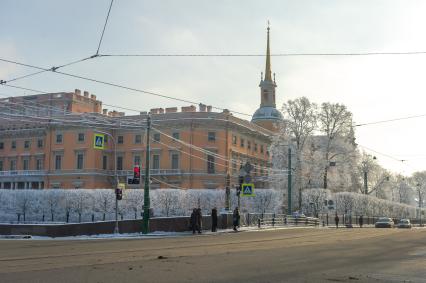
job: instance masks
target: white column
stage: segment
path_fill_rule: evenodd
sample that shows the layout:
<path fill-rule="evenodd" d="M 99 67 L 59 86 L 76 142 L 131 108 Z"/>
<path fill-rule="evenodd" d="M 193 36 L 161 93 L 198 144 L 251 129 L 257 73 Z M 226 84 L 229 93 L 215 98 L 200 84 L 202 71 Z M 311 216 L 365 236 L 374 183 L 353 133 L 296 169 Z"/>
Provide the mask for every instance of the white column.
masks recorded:
<path fill-rule="evenodd" d="M 38 182 L 38 189 L 41 189 L 41 182 Z"/>

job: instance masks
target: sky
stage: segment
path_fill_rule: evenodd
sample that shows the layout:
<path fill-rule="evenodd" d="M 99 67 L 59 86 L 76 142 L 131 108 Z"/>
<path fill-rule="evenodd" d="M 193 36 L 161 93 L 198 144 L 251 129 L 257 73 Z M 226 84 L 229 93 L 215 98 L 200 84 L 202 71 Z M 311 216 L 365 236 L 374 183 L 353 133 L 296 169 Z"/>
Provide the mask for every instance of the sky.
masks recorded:
<path fill-rule="evenodd" d="M 426 38 L 424 34 L 426 1 L 366 0 L 304 0 L 292 1 L 276 0 L 215 1 L 199 0 L 161 1 L 115 0 L 112 8 L 99 53 L 104 54 L 264 54 L 266 49 L 266 26 L 269 19 L 271 28 L 271 53 L 341 53 L 426 51 Z M 340 56 L 304 56 L 272 57 L 272 71 L 276 73 L 278 109 L 286 101 L 303 96 L 316 103 L 328 102 L 345 104 L 353 114 L 355 123 L 365 123 L 408 116 L 425 114 L 426 70 L 426 54 L 414 55 Z M 258 108 L 260 101 L 259 89 L 260 75 L 265 66 L 265 58 L 258 56 L 242 57 L 105 57 L 92 59 L 61 69 L 62 71 L 149 91 L 251 114 Z M 110 0 L 74 1 L 40 0 L 2 0 L 0 11 L 0 57 L 43 67 L 53 67 L 96 54 Z M 426 117 L 355 128 L 357 141 L 362 150 L 374 154 L 381 165 L 394 172 L 408 175 L 415 171 L 426 170 L 426 156 L 424 124 Z M 48 72 L 17 81 L 15 85 L 49 92 L 72 91 L 77 88 L 95 94 L 103 103 L 144 111 L 158 107 L 183 106 L 187 104 L 145 94 L 133 92 Z M 0 80 L 8 80 L 35 71 L 28 68 L 0 62 Z M 0 86 L 0 96 L 28 95 L 33 93 Z"/>

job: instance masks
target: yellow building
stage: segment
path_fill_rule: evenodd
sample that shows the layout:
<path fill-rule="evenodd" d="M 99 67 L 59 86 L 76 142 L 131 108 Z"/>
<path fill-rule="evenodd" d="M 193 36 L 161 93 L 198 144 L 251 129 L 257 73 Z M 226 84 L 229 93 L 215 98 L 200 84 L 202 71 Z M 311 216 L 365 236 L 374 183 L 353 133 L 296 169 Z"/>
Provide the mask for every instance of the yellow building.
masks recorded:
<path fill-rule="evenodd" d="M 73 92 L 45 94 L 10 98 L 1 100 L 0 115 L 0 188 L 15 189 L 35 188 L 113 188 L 116 174 L 122 183 L 126 181 L 135 165 L 142 165 L 141 175 L 143 179 L 146 156 L 146 121 L 149 114 L 142 112 L 138 115 L 127 116 L 122 112 L 102 110 L 102 102 L 85 91 L 82 96 L 80 89 Z M 152 128 L 150 138 L 150 171 L 152 188 L 224 188 L 227 174 L 231 175 L 231 183 L 236 183 L 240 165 L 249 161 L 254 167 L 253 174 L 256 187 L 265 187 L 264 182 L 270 158 L 268 150 L 273 133 L 282 117 L 275 107 L 275 83 L 272 79 L 271 72 L 268 29 L 265 78 L 260 82 L 261 94 L 261 106 L 255 113 L 251 122 L 234 116 L 228 111 L 212 112 L 212 107 L 204 105 L 181 107 L 180 112 L 177 107 L 151 109 Z M 94 149 L 93 140 L 96 133 L 105 133 L 106 141 L 104 150 Z"/>

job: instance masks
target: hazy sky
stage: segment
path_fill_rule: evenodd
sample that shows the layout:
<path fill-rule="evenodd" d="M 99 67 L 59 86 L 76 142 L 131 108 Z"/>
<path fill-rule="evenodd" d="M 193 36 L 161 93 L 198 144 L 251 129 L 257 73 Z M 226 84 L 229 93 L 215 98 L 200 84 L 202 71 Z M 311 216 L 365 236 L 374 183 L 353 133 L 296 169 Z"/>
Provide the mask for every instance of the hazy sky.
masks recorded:
<path fill-rule="evenodd" d="M 426 38 L 424 30 L 426 23 L 426 1 L 360 0 L 265 1 L 195 0 L 165 1 L 115 0 L 100 52 L 117 54 L 140 53 L 264 54 L 266 46 L 266 22 L 271 21 L 271 53 L 330 53 L 426 51 Z M 425 104 L 426 78 L 426 55 L 327 57 L 272 57 L 272 70 L 276 73 L 278 106 L 286 100 L 304 96 L 317 103 L 328 101 L 346 104 L 353 113 L 357 124 L 426 113 Z M 120 58 L 99 58 L 62 69 L 64 71 L 168 95 L 202 102 L 247 113 L 253 113 L 260 104 L 259 89 L 260 72 L 264 70 L 264 57 L 172 58 L 168 57 Z M 62 64 L 95 54 L 110 0 L 74 1 L 42 0 L 34 1 L 0 0 L 0 57 L 46 67 Z M 356 128 L 357 140 L 360 145 L 394 157 L 407 160 L 403 163 L 375 153 L 382 165 L 398 173 L 408 174 L 416 170 L 426 170 L 426 156 L 424 124 L 426 117 L 402 121 Z M 182 106 L 183 104 L 161 98 L 135 93 L 50 73 L 17 81 L 15 85 L 48 91 L 72 91 L 77 88 L 96 94 L 104 103 L 145 110 L 156 107 Z M 34 71 L 30 69 L 0 62 L 0 79 L 6 80 Z M 10 96 L 28 94 L 11 88 L 0 87 L 0 94 Z"/>

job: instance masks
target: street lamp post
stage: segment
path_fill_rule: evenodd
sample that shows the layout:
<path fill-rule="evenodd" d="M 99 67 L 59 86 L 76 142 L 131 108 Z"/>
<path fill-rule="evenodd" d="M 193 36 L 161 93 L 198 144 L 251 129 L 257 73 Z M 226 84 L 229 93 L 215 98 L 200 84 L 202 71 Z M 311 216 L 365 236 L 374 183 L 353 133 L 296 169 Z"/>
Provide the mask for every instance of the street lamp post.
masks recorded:
<path fill-rule="evenodd" d="M 113 136 L 110 133 L 102 131 L 97 130 L 95 131 L 106 135 L 110 137 L 113 142 L 114 146 L 114 170 L 115 186 L 113 189 L 115 193 L 115 190 L 118 186 L 117 164 L 117 158 L 116 149 L 117 145 L 115 140 Z M 118 216 L 118 200 L 116 195 L 115 200 L 115 222 L 114 233 L 117 234 L 119 233 Z"/>
<path fill-rule="evenodd" d="M 418 183 L 417 186 L 418 193 L 419 199 L 418 198 L 419 204 L 419 224 L 421 228 L 423 226 L 422 221 L 422 201 L 423 203 L 420 187 L 421 189 L 421 184 Z"/>

